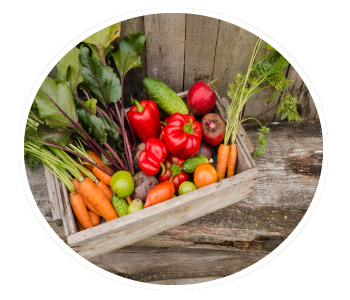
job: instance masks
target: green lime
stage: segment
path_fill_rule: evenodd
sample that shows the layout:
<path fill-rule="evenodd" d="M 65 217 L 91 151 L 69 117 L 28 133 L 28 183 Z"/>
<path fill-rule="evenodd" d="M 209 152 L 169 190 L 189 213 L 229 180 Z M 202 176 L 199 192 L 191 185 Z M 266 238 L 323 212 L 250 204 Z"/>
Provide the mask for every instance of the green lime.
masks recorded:
<path fill-rule="evenodd" d="M 182 195 L 192 191 L 196 190 L 197 188 L 194 183 L 193 183 L 189 181 L 185 181 L 181 183 L 178 190 L 179 195 Z"/>
<path fill-rule="evenodd" d="M 134 182 L 132 176 L 129 172 L 125 171 L 118 171 L 112 176 L 110 185 L 115 193 L 117 194 L 119 198 L 126 198 L 126 197 L 131 195 L 134 190 Z"/>

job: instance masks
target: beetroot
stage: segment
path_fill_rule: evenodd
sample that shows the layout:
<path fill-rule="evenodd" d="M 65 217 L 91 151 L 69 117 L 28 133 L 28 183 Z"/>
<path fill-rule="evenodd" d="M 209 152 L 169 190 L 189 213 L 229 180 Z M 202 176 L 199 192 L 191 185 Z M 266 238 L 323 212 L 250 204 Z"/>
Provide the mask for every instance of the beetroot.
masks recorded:
<path fill-rule="evenodd" d="M 216 146 L 220 144 L 224 138 L 226 129 L 226 126 L 225 122 L 222 118 L 222 117 L 217 114 L 213 113 L 209 113 L 209 114 L 204 115 L 201 120 L 202 130 L 202 139 L 207 143 L 212 146 Z"/>
<path fill-rule="evenodd" d="M 203 82 L 199 81 L 193 84 L 190 88 L 188 92 L 187 99 L 187 105 L 191 115 L 197 116 L 206 114 L 210 112 L 214 108 L 216 101 L 216 97 L 212 83 L 216 80 L 209 82 Z"/>
<path fill-rule="evenodd" d="M 200 145 L 200 148 L 197 154 L 197 155 L 201 155 L 206 157 L 207 159 L 208 157 L 208 160 L 212 158 L 213 156 L 213 147 L 209 145 L 202 141 Z"/>

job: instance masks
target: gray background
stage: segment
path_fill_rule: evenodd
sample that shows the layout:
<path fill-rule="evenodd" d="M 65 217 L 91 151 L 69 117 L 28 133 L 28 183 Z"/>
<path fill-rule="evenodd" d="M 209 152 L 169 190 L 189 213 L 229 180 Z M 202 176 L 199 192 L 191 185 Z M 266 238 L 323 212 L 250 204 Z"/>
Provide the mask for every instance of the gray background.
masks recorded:
<path fill-rule="evenodd" d="M 174 299 L 180 297 L 226 298 L 231 297 L 279 299 L 312 298 L 324 299 L 345 298 L 348 281 L 349 260 L 347 256 L 349 247 L 348 231 L 349 195 L 345 190 L 349 184 L 349 161 L 347 151 L 350 145 L 347 131 L 349 106 L 348 78 L 349 28 L 347 1 L 332 1 L 322 4 L 318 1 L 229 1 L 202 2 L 176 1 L 177 7 L 196 8 L 226 14 L 252 25 L 270 36 L 293 56 L 311 80 L 320 98 L 326 117 L 329 140 L 329 162 L 326 183 L 320 200 L 313 215 L 301 233 L 285 250 L 269 263 L 256 271 L 233 282 L 207 289 L 175 292 L 145 290 L 124 285 L 105 278 L 81 265 L 62 250 L 46 232 L 33 213 L 25 194 L 20 176 L 18 158 L 18 138 L 23 109 L 32 88 L 42 71 L 60 50 L 80 34 L 105 20 L 133 11 L 167 6 L 164 1 L 101 1 L 95 2 L 62 0 L 57 2 L 39 1 L 20 1 L 8 3 L 2 8 L 1 25 L 1 104 L 2 170 L 1 174 L 2 196 L 1 290 L 4 299 L 34 298 L 39 299 L 93 299 L 111 297 L 120 299 L 146 297 Z"/>

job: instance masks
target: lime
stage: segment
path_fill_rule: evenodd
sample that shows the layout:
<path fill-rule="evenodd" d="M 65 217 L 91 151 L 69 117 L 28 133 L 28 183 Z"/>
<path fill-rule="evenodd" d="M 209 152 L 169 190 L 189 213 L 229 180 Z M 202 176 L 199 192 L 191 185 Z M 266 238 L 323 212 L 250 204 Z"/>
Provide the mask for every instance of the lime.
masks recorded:
<path fill-rule="evenodd" d="M 117 172 L 112 176 L 110 184 L 113 190 L 118 196 L 120 198 L 126 198 L 126 197 L 131 195 L 134 190 L 134 182 L 132 176 L 129 172 L 125 171 L 122 170 Z"/>
<path fill-rule="evenodd" d="M 196 190 L 197 188 L 194 183 L 193 183 L 189 181 L 185 181 L 181 183 L 178 190 L 179 195 L 182 195 L 192 191 Z"/>

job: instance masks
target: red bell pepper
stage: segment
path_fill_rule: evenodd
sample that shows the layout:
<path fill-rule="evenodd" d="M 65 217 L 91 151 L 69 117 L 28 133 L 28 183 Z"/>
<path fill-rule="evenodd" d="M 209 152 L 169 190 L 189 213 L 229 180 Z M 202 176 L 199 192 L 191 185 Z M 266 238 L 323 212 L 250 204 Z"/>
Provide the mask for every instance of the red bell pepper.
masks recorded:
<path fill-rule="evenodd" d="M 157 137 L 161 140 L 163 140 L 162 135 L 163 137 L 163 131 L 170 117 L 171 116 L 165 116 L 165 118 L 164 116 L 160 122 L 161 124 L 160 123 L 160 128 L 159 137 Z"/>
<path fill-rule="evenodd" d="M 166 182 L 164 181 L 169 181 L 173 183 L 175 188 L 175 193 L 178 194 L 178 189 L 180 184 L 185 181 L 189 181 L 189 177 L 188 174 L 183 171 L 183 165 L 186 159 L 181 158 L 178 156 L 170 154 L 169 153 L 164 163 L 165 170 L 164 173 L 159 175 L 158 178 L 159 183 Z"/>
<path fill-rule="evenodd" d="M 178 113 L 174 113 L 169 119 L 169 120 L 163 131 L 162 138 L 169 152 L 173 154 L 177 155 L 182 158 L 188 158 L 196 155 L 200 148 L 200 144 L 202 139 L 202 127 L 200 122 L 195 122 L 195 117 L 191 115 L 184 114 Z"/>
<path fill-rule="evenodd" d="M 130 103 L 134 104 L 127 113 L 127 117 L 129 120 L 133 130 L 138 138 L 140 138 L 145 143 L 150 137 L 157 138 L 159 133 L 160 127 L 160 122 L 159 111 L 157 106 L 155 102 L 151 100 L 142 100 L 140 103 L 132 98 Z"/>
<path fill-rule="evenodd" d="M 145 144 L 145 150 L 142 151 L 139 156 L 138 161 L 140 169 L 147 175 L 156 175 L 163 164 L 167 155 L 167 150 L 163 142 L 156 138 L 149 138 Z"/>

